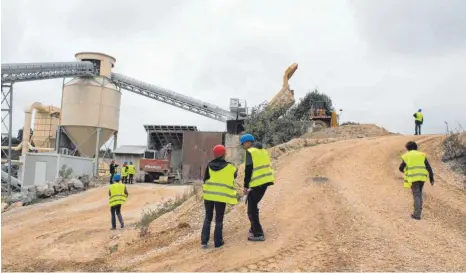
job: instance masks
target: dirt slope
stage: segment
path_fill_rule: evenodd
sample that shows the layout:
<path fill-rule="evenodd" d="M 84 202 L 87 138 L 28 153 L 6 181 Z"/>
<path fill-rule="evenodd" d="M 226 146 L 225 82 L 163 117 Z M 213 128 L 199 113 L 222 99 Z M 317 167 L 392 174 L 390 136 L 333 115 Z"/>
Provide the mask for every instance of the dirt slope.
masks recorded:
<path fill-rule="evenodd" d="M 402 175 L 398 172 L 399 158 L 407 141 L 415 138 L 421 145 L 421 149 L 433 153 L 441 138 L 437 136 L 387 136 L 345 140 L 306 148 L 281 156 L 276 166 L 277 184 L 269 188 L 261 204 L 261 217 L 268 241 L 255 243 L 246 241 L 248 222 L 244 204 L 236 206 L 227 214 L 224 226 L 225 247 L 218 250 L 201 250 L 199 241 L 201 220 L 203 213 L 202 203 L 191 200 L 177 210 L 162 217 L 152 223 L 150 236 L 145 240 L 137 239 L 136 231 L 126 231 L 122 236 L 111 240 L 120 246 L 113 254 L 89 254 L 89 243 L 101 244 L 94 239 L 90 241 L 87 234 L 75 237 L 81 240 L 76 246 L 69 245 L 61 250 L 67 253 L 73 250 L 73 255 L 59 256 L 60 251 L 51 253 L 49 244 L 34 262 L 25 259 L 22 264 L 12 264 L 11 255 L 17 253 L 37 255 L 37 250 L 32 252 L 26 248 L 16 249 L 21 243 L 9 243 L 24 227 L 16 218 L 4 223 L 10 232 L 2 235 L 2 243 L 8 245 L 2 248 L 3 260 L 9 263 L 8 269 L 63 270 L 206 271 L 303 271 L 410 270 L 466 271 L 466 192 L 451 181 L 451 172 L 441 164 L 433 154 L 431 159 L 436 175 L 436 186 L 426 185 L 425 204 L 422 222 L 415 221 L 410 218 L 412 204 L 410 192 L 402 188 Z M 62 231 L 80 233 L 92 227 L 82 212 L 73 216 L 66 215 L 68 223 L 62 223 Z M 106 232 L 108 217 L 105 213 L 102 217 L 102 232 Z M 51 232 L 39 229 L 34 236 Z M 25 240 L 38 245 L 32 237 Z"/>
<path fill-rule="evenodd" d="M 45 269 L 57 270 L 68 269 L 74 271 L 80 269 L 80 263 L 91 263 L 106 255 L 114 237 L 130 238 L 135 237 L 134 232 L 129 229 L 122 231 L 110 231 L 110 213 L 108 205 L 108 186 L 89 190 L 85 192 L 55 201 L 19 208 L 2 214 L 2 268 L 9 270 L 22 270 L 33 271 Z M 125 224 L 129 227 L 140 219 L 142 209 L 149 209 L 159 203 L 165 198 L 174 196 L 184 191 L 187 187 L 165 187 L 161 186 L 156 188 L 147 184 L 127 185 L 130 196 L 123 211 Z"/>

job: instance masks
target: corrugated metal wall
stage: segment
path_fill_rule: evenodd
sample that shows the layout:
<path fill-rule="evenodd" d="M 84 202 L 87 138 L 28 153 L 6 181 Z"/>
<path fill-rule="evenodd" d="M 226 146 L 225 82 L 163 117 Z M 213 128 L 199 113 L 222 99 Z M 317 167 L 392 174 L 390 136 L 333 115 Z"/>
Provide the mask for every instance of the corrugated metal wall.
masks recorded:
<path fill-rule="evenodd" d="M 208 162 L 213 159 L 213 153 L 212 151 L 214 146 L 222 143 L 224 133 L 220 132 L 184 132 L 183 139 L 182 160 L 183 164 L 182 169 L 182 176 L 184 181 L 188 181 L 199 180 L 203 178 L 205 168 Z"/>

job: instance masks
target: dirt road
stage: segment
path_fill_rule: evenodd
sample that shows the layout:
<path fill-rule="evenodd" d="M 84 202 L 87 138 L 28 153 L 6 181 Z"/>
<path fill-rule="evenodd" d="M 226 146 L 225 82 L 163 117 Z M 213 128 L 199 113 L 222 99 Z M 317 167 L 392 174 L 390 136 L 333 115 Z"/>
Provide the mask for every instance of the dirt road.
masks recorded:
<path fill-rule="evenodd" d="M 394 271 L 466 271 L 466 191 L 451 182 L 452 175 L 433 155 L 429 157 L 437 178 L 435 186 L 425 185 L 425 204 L 422 221 L 416 221 L 409 218 L 412 208 L 411 191 L 403 189 L 402 175 L 397 171 L 404 145 L 412 136 L 386 136 L 343 141 L 307 148 L 282 156 L 276 166 L 276 185 L 269 188 L 261 204 L 261 218 L 266 234 L 266 242 L 247 242 L 248 222 L 244 204 L 236 205 L 226 216 L 224 232 L 226 245 L 221 249 L 200 250 L 199 234 L 203 208 L 201 203 L 191 200 L 174 212 L 165 215 L 152 223 L 150 236 L 144 240 L 137 239 L 136 231 L 129 231 L 115 240 L 121 247 L 112 254 L 93 254 L 91 243 L 102 246 L 91 231 L 98 228 L 100 233 L 110 233 L 106 224 L 109 216 L 103 213 L 100 227 L 91 226 L 92 218 L 88 218 L 82 213 L 62 215 L 61 232 L 72 232 L 60 241 L 56 236 L 50 239 L 54 231 L 37 225 L 37 231 L 31 232 L 34 222 L 18 222 L 19 218 L 4 220 L 2 243 L 3 262 L 8 261 L 9 269 L 23 269 L 28 268 L 14 263 L 12 255 L 37 254 L 41 241 L 45 245 L 40 257 L 42 264 L 29 264 L 30 268 L 50 270 L 99 270 L 103 269 L 145 271 L 344 271 L 375 270 Z M 414 137 L 428 155 L 433 154 L 441 138 L 437 136 Z M 24 229 L 30 230 L 25 240 L 36 247 L 32 253 L 29 246 L 19 241 L 19 232 Z M 51 207 L 44 212 L 58 214 Z M 60 250 L 64 239 L 69 244 Z M 65 250 L 68 255 L 56 259 Z M 56 246 L 51 247 L 52 240 L 56 240 Z M 55 221 L 54 217 L 48 216 L 49 221 Z M 40 234 L 46 238 L 35 239 Z M 29 215 L 35 215 L 33 207 Z M 37 221 L 41 216 L 32 216 Z"/>
<path fill-rule="evenodd" d="M 75 271 L 79 269 L 80 263 L 98 261 L 108 253 L 108 248 L 112 246 L 112 238 L 119 237 L 133 237 L 135 232 L 130 229 L 132 225 L 140 219 L 142 209 L 150 209 L 165 199 L 172 197 L 183 192 L 187 187 L 156 186 L 148 184 L 128 185 L 129 197 L 122 212 L 128 230 L 110 231 L 110 213 L 108 205 L 108 187 L 96 188 L 69 197 L 54 201 L 16 209 L 10 212 L 2 213 L 2 268 L 9 270 L 21 270 L 34 271 L 49 268 L 66 269 Z"/>

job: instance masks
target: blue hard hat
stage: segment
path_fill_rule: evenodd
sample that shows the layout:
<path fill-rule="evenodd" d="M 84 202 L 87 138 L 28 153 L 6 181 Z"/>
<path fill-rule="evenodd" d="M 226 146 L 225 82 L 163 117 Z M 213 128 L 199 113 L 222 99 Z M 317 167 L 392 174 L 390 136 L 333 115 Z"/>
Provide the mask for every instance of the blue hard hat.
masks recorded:
<path fill-rule="evenodd" d="M 124 161 L 124 164 L 127 164 L 127 161 Z"/>
<path fill-rule="evenodd" d="M 422 110 L 423 109 L 418 109 L 418 112 L 421 112 Z"/>
<path fill-rule="evenodd" d="M 255 140 L 254 136 L 250 134 L 245 134 L 241 136 L 240 139 L 240 144 L 244 144 L 246 142 L 254 142 Z"/>
<path fill-rule="evenodd" d="M 113 176 L 113 180 L 117 182 L 120 181 L 120 174 L 116 174 Z"/>
<path fill-rule="evenodd" d="M 130 160 L 130 164 L 133 164 L 132 160 L 131 162 Z"/>

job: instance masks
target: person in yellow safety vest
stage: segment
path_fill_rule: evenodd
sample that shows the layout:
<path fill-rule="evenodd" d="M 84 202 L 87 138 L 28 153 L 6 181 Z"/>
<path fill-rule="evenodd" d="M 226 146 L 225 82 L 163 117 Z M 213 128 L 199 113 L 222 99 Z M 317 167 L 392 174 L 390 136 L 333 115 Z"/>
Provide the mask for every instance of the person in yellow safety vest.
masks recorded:
<path fill-rule="evenodd" d="M 417 144 L 413 141 L 409 141 L 406 145 L 407 152 L 402 155 L 402 162 L 399 168 L 400 171 L 404 173 L 404 188 L 411 188 L 413 196 L 414 202 L 414 211 L 411 216 L 413 219 L 420 220 L 422 211 L 423 201 L 423 188 L 424 184 L 427 180 L 427 176 L 429 176 L 429 180 L 432 186 L 434 185 L 434 177 L 432 168 L 427 159 L 426 154 L 416 150 L 418 149 Z"/>
<path fill-rule="evenodd" d="M 120 223 L 122 230 L 124 226 L 123 218 L 121 214 L 121 209 L 122 205 L 126 202 L 126 200 L 129 195 L 125 185 L 121 183 L 119 174 L 115 174 L 114 179 L 115 183 L 111 184 L 109 188 L 109 204 L 111 211 L 111 218 L 112 230 L 116 230 L 116 220 L 115 215 L 117 216 Z"/>
<path fill-rule="evenodd" d="M 128 170 L 129 184 L 133 184 L 133 180 L 134 176 L 136 173 L 135 166 L 134 168 L 133 162 L 129 162 L 131 163 L 128 166 Z"/>
<path fill-rule="evenodd" d="M 128 166 L 126 161 L 125 161 L 121 169 L 121 173 L 122 181 L 124 184 L 127 184 L 128 180 L 127 182 L 128 176 Z"/>
<path fill-rule="evenodd" d="M 203 195 L 206 213 L 201 234 L 201 240 L 202 248 L 207 248 L 208 243 L 210 236 L 211 223 L 213 219 L 213 214 L 215 209 L 215 219 L 214 242 L 215 249 L 224 245 L 223 234 L 223 221 L 226 205 L 227 204 L 237 204 L 238 200 L 235 184 L 235 179 L 237 176 L 237 168 L 225 160 L 226 150 L 223 145 L 216 145 L 213 150 L 214 157 L 215 159 L 209 162 L 205 170 L 203 189 Z"/>
<path fill-rule="evenodd" d="M 421 135 L 421 126 L 423 123 L 423 118 L 422 109 L 418 109 L 418 112 L 414 113 L 413 115 L 415 119 L 415 135 Z"/>
<path fill-rule="evenodd" d="M 267 187 L 274 184 L 275 180 L 270 157 L 268 151 L 264 149 L 261 143 L 255 141 L 254 137 L 250 134 L 243 134 L 240 139 L 241 144 L 246 151 L 245 158 L 244 194 L 247 195 L 246 201 L 248 205 L 248 217 L 251 224 L 248 236 L 248 240 L 253 241 L 264 241 L 265 239 L 263 229 L 260 223 L 258 205 L 267 190 Z"/>

